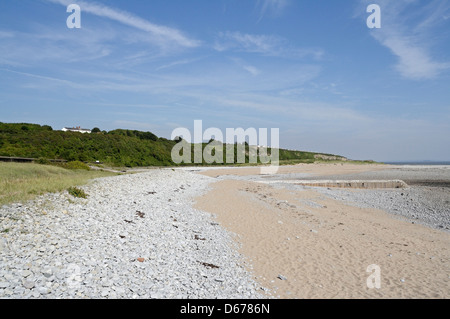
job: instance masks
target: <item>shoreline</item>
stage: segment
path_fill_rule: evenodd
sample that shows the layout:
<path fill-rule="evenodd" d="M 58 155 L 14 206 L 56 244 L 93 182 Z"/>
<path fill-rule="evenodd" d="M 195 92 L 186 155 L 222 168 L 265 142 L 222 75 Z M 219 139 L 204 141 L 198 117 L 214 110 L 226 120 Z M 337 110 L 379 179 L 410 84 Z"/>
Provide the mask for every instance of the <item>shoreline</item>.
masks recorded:
<path fill-rule="evenodd" d="M 268 177 L 254 175 L 255 171 L 241 169 L 232 171 L 209 170 L 197 173 L 217 178 L 211 191 L 196 199 L 196 208 L 215 214 L 220 224 L 235 235 L 235 239 L 242 247 L 240 251 L 250 260 L 257 280 L 274 292 L 275 296 L 282 299 L 317 298 L 446 298 L 450 296 L 449 286 L 450 252 L 450 234 L 446 231 L 434 229 L 395 215 L 372 205 L 361 205 L 361 199 L 356 197 L 336 198 L 337 194 L 345 191 L 339 189 L 299 186 L 291 187 L 286 183 L 260 183 Z M 384 174 L 386 170 L 396 168 L 391 166 L 368 166 L 358 168 L 344 165 L 312 166 L 299 165 L 283 169 L 279 174 L 289 178 L 311 178 L 349 175 L 354 174 Z M 381 289 L 369 289 L 365 283 L 369 275 L 365 270 L 372 264 L 379 265 L 381 272 Z M 396 190 L 384 189 L 385 196 Z M 448 189 L 443 189 L 444 196 L 448 196 Z M 347 190 L 351 194 L 360 192 L 355 190 Z"/>

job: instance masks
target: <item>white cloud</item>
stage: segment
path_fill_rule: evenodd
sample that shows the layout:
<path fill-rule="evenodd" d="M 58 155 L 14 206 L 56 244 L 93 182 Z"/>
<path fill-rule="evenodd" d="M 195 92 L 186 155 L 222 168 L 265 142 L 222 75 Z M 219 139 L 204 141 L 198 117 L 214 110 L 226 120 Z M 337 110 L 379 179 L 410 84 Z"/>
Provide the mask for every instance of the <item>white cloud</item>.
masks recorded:
<path fill-rule="evenodd" d="M 261 20 L 268 12 L 273 15 L 278 16 L 280 15 L 289 4 L 291 0 L 258 0 L 256 5 L 258 10 L 259 10 L 259 20 Z"/>
<path fill-rule="evenodd" d="M 414 45 L 409 39 L 401 36 L 391 35 L 380 40 L 380 42 L 391 50 L 399 58 L 399 62 L 395 67 L 398 72 L 404 77 L 412 79 L 428 79 L 437 77 L 440 73 L 449 67 L 450 63 L 442 63 L 434 61 L 427 50 L 423 47 Z"/>
<path fill-rule="evenodd" d="M 21 72 L 8 69 L 4 68 L 0 68 L 0 71 L 3 71 L 12 73 L 27 77 L 28 78 L 32 78 L 37 79 L 37 82 L 23 83 L 22 86 L 28 88 L 34 88 L 41 89 L 43 88 L 42 83 L 45 82 L 45 88 L 53 88 L 68 87 L 78 89 L 83 88 L 83 86 L 71 81 L 63 79 L 47 76 L 36 74 L 25 72 Z"/>
<path fill-rule="evenodd" d="M 9 31 L 4 31 L 0 30 L 0 39 L 3 38 L 10 38 L 14 37 L 14 33 Z"/>
<path fill-rule="evenodd" d="M 215 47 L 214 48 L 218 51 L 224 51 L 234 49 L 234 50 L 257 53 L 270 54 L 275 54 L 279 47 L 283 41 L 282 39 L 274 36 L 264 35 L 257 35 L 245 34 L 238 32 L 232 32 L 228 31 L 219 33 L 220 40 L 216 41 Z"/>
<path fill-rule="evenodd" d="M 378 3 L 381 8 L 381 15 L 382 25 L 380 29 L 375 29 L 371 30 L 371 35 L 380 43 L 391 51 L 398 59 L 395 69 L 405 78 L 418 80 L 435 78 L 450 67 L 450 63 L 438 61 L 433 55 L 433 47 L 439 44 L 436 35 L 438 28 L 445 19 L 445 13 L 449 11 L 449 6 L 448 2 L 442 1 L 432 1 L 420 8 L 417 7 L 417 1 L 413 0 L 403 0 L 393 1 L 379 0 Z M 363 0 L 364 5 L 371 1 Z"/>
<path fill-rule="evenodd" d="M 83 31 L 76 33 L 64 33 L 65 29 L 53 29 L 46 26 L 41 26 L 37 25 L 32 33 L 16 32 L 11 36 L 0 38 L 2 40 L 0 48 L 0 63 L 12 66 L 42 65 L 42 63 L 51 62 L 53 66 L 57 63 L 66 63 L 96 60 L 109 56 L 112 51 L 109 41 L 117 35 L 107 29 L 102 32 L 95 32 L 89 29 L 83 29 Z"/>
<path fill-rule="evenodd" d="M 228 31 L 219 33 L 214 46 L 214 49 L 220 52 L 225 51 L 233 51 L 253 53 L 261 54 L 266 56 L 289 57 L 302 58 L 308 56 L 310 56 L 315 59 L 320 59 L 324 53 L 322 49 L 306 48 L 298 48 L 292 47 L 286 39 L 272 35 L 265 35 L 249 34 L 238 32 L 239 31 L 233 32 Z"/>
<path fill-rule="evenodd" d="M 200 41 L 187 37 L 179 30 L 172 28 L 155 24 L 128 12 L 116 9 L 92 2 L 78 1 L 76 2 L 80 7 L 82 13 L 85 12 L 98 16 L 110 19 L 115 21 L 149 33 L 153 35 L 160 45 L 163 45 L 169 42 L 175 43 L 183 47 L 196 47 L 200 45 Z M 74 2 L 71 0 L 47 0 L 47 1 L 67 6 Z"/>
<path fill-rule="evenodd" d="M 253 66 L 249 65 L 247 65 L 243 66 L 244 69 L 250 73 L 255 76 L 260 74 L 261 72 L 260 70 Z"/>
<path fill-rule="evenodd" d="M 162 65 L 156 68 L 157 72 L 158 71 L 165 69 L 169 69 L 174 67 L 177 66 L 189 64 L 197 61 L 201 59 L 202 58 L 196 58 L 192 59 L 186 59 L 174 61 L 167 64 Z"/>

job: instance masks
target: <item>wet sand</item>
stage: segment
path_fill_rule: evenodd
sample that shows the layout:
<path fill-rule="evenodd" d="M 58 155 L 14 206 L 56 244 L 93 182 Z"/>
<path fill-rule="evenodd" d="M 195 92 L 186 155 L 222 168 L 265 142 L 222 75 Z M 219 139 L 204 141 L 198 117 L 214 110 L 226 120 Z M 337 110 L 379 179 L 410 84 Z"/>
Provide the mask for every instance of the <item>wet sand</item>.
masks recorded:
<path fill-rule="evenodd" d="M 450 234 L 408 221 L 397 219 L 385 211 L 378 209 L 357 207 L 329 197 L 314 188 L 302 187 L 295 189 L 257 182 L 265 176 L 258 175 L 259 168 L 237 168 L 239 169 L 207 170 L 200 173 L 219 178 L 208 193 L 197 199 L 196 208 L 213 213 L 220 224 L 235 235 L 235 240 L 241 245 L 241 252 L 248 260 L 257 281 L 268 290 L 268 295 L 278 298 L 448 298 L 450 294 Z M 281 167 L 278 173 L 285 176 L 340 176 L 386 170 L 395 167 L 380 165 L 356 165 L 348 163 L 343 165 L 326 164 L 300 165 Z M 377 265 L 380 270 L 381 287 L 370 289 L 367 284 L 369 276 L 374 274 L 366 270 L 371 265 Z"/>

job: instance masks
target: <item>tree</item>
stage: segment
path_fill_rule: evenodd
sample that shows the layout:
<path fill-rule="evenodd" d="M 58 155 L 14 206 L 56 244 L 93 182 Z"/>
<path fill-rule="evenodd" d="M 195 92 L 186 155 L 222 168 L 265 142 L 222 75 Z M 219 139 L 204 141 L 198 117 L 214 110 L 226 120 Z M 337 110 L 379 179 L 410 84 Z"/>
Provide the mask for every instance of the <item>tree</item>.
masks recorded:
<path fill-rule="evenodd" d="M 98 127 L 94 127 L 91 132 L 94 133 L 100 133 L 101 131 Z"/>

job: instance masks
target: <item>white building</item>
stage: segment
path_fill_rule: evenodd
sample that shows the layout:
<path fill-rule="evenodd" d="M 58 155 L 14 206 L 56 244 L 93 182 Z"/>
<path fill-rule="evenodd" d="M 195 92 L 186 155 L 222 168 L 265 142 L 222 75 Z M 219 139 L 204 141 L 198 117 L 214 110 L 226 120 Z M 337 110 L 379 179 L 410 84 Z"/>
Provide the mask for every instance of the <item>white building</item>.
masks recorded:
<path fill-rule="evenodd" d="M 91 130 L 89 129 L 84 129 L 80 127 L 69 128 L 65 127 L 62 130 L 62 131 L 67 132 L 67 131 L 74 132 L 79 132 L 85 134 L 85 133 L 90 134 L 91 132 Z"/>

